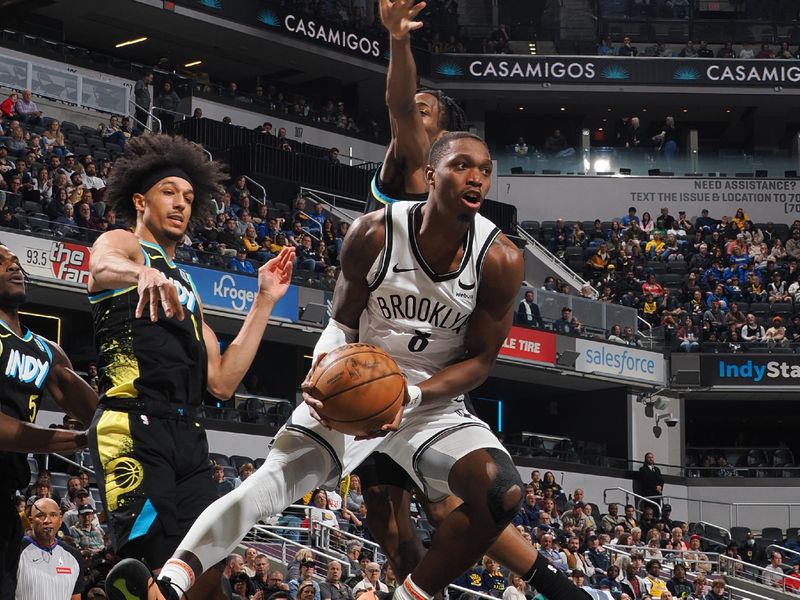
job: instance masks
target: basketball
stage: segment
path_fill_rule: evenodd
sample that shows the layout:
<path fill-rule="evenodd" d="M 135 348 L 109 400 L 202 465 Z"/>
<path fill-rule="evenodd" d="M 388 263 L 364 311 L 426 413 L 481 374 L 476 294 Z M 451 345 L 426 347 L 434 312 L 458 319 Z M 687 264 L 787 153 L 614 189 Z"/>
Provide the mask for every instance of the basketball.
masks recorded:
<path fill-rule="evenodd" d="M 367 344 L 355 343 L 343 346 L 326 355 L 313 371 L 311 382 L 313 388 L 310 394 L 323 402 L 324 406 L 318 413 L 327 420 L 333 429 L 349 435 L 365 435 L 378 431 L 382 425 L 392 422 L 405 399 L 406 383 L 395 360 L 380 348 Z"/>

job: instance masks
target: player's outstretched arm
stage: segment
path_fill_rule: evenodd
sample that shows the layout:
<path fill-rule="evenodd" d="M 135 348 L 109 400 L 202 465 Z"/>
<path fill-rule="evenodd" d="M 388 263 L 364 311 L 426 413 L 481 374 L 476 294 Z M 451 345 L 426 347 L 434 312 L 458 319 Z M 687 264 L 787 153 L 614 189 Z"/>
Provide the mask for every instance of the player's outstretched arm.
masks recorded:
<path fill-rule="evenodd" d="M 417 83 L 417 70 L 411 49 L 410 32 L 422 27 L 422 23 L 413 20 L 425 6 L 424 1 L 415 5 L 413 0 L 380 0 L 381 19 L 390 34 L 390 59 L 387 75 L 386 101 L 391 123 L 392 137 L 381 171 L 381 178 L 388 189 L 412 192 L 425 192 L 424 174 L 420 173 L 420 190 L 406 189 L 406 176 L 425 166 L 430 145 L 415 98 Z"/>
<path fill-rule="evenodd" d="M 49 345 L 53 352 L 54 360 L 47 382 L 48 389 L 57 403 L 65 412 L 79 420 L 85 428 L 91 424 L 98 402 L 97 393 L 78 375 L 74 371 L 70 361 L 59 345 L 48 341 Z"/>
<path fill-rule="evenodd" d="M 0 413 L 0 451 L 9 451 L 21 453 L 29 453 L 70 452 L 86 447 L 88 441 L 86 432 L 61 429 L 47 429 L 17 419 L 6 414 Z"/>
<path fill-rule="evenodd" d="M 204 321 L 203 326 L 203 334 L 208 357 L 208 390 L 215 396 L 221 399 L 227 399 L 231 397 L 249 368 L 256 354 L 274 306 L 285 294 L 291 282 L 295 251 L 294 247 L 285 247 L 277 256 L 261 266 L 258 273 L 259 283 L 259 290 L 239 333 L 226 350 L 224 354 L 220 354 L 217 337 L 211 328 Z"/>
<path fill-rule="evenodd" d="M 476 307 L 470 318 L 465 343 L 465 355 L 463 360 L 445 368 L 418 385 L 422 393 L 422 402 L 450 399 L 475 388 L 486 380 L 512 324 L 516 297 L 524 277 L 524 259 L 519 249 L 501 234 L 491 247 L 485 259 Z"/>
<path fill-rule="evenodd" d="M 145 266 L 140 244 L 137 238 L 131 232 L 123 230 L 115 230 L 103 234 L 95 242 L 92 248 L 89 268 L 90 272 L 88 287 L 90 293 L 96 293 L 107 290 L 137 287 L 140 299 L 135 314 L 136 318 L 141 318 L 148 304 L 150 320 L 158 321 L 158 308 L 160 304 L 168 318 L 174 316 L 182 320 L 184 316 L 183 309 L 180 303 L 177 290 L 161 271 Z"/>

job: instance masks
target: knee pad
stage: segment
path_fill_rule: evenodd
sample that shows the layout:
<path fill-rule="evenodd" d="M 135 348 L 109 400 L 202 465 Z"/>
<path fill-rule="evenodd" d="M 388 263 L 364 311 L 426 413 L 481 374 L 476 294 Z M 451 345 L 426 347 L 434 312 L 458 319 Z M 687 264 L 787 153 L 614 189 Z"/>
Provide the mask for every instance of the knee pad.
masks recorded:
<path fill-rule="evenodd" d="M 498 527 L 504 527 L 509 523 L 519 510 L 524 498 L 522 481 L 518 471 L 508 455 L 504 452 L 495 448 L 490 448 L 485 450 L 493 459 L 496 466 L 496 472 L 494 480 L 487 493 L 487 505 L 493 520 Z"/>

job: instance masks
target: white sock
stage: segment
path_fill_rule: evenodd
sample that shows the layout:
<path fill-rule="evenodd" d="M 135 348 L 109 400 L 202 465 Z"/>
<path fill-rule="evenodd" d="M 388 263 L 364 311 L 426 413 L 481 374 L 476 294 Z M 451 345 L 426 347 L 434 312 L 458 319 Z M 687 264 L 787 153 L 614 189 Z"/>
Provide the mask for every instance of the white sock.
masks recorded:
<path fill-rule="evenodd" d="M 253 526 L 258 521 L 278 514 L 294 501 L 330 478 L 335 468 L 332 457 L 307 435 L 289 430 L 283 430 L 276 438 L 264 464 L 239 487 L 217 500 L 204 510 L 181 542 L 174 556 L 179 556 L 183 550 L 197 557 L 204 571 L 227 557 Z M 187 584 L 184 591 L 191 587 L 191 577 L 183 568 L 183 561 L 172 562 L 175 558 L 169 560 L 160 575 L 167 576 L 178 585 Z"/>
<path fill-rule="evenodd" d="M 432 600 L 433 596 L 427 593 L 417 586 L 412 580 L 410 575 L 407 576 L 402 585 L 397 588 L 394 593 L 394 598 L 397 600 Z"/>
<path fill-rule="evenodd" d="M 189 565 L 183 561 L 175 558 L 170 558 L 161 570 L 157 578 L 160 580 L 168 578 L 179 593 L 189 589 L 194 584 L 195 578 L 194 573 Z"/>

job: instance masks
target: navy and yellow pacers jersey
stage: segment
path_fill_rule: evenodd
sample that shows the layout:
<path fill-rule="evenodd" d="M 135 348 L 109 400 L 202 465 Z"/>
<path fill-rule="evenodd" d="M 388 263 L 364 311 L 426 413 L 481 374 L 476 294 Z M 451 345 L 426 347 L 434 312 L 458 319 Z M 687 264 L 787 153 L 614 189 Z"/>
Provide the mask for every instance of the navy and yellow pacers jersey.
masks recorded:
<path fill-rule="evenodd" d="M 202 318 L 198 295 L 189 274 L 175 265 L 158 245 L 139 240 L 146 265 L 160 271 L 175 285 L 184 313 L 184 319 L 167 318 L 160 308 L 158 321 L 152 322 L 149 317 L 149 305 L 141 318 L 136 318 L 135 311 L 139 301 L 137 286 L 103 291 L 89 296 L 94 321 L 95 341 L 98 348 L 100 377 L 99 382 L 100 402 L 113 401 L 116 406 L 124 406 L 126 398 L 149 402 L 197 405 L 202 403 L 207 381 L 207 356 L 202 331 Z"/>
<path fill-rule="evenodd" d="M 17 336 L 6 323 L 0 320 L 0 367 L 2 371 L 0 378 L 0 412 L 21 421 L 33 423 L 36 418 L 40 402 L 53 362 L 52 350 L 45 340 L 26 329 L 22 337 Z M 30 473 L 26 453 L 0 452 L 0 486 L 9 489 L 21 489 L 29 484 Z"/>
<path fill-rule="evenodd" d="M 428 193 L 420 193 L 394 192 L 387 189 L 386 185 L 381 178 L 382 165 L 376 169 L 370 185 L 370 189 L 365 206 L 364 215 L 399 201 L 404 201 L 423 202 L 427 200 Z"/>

